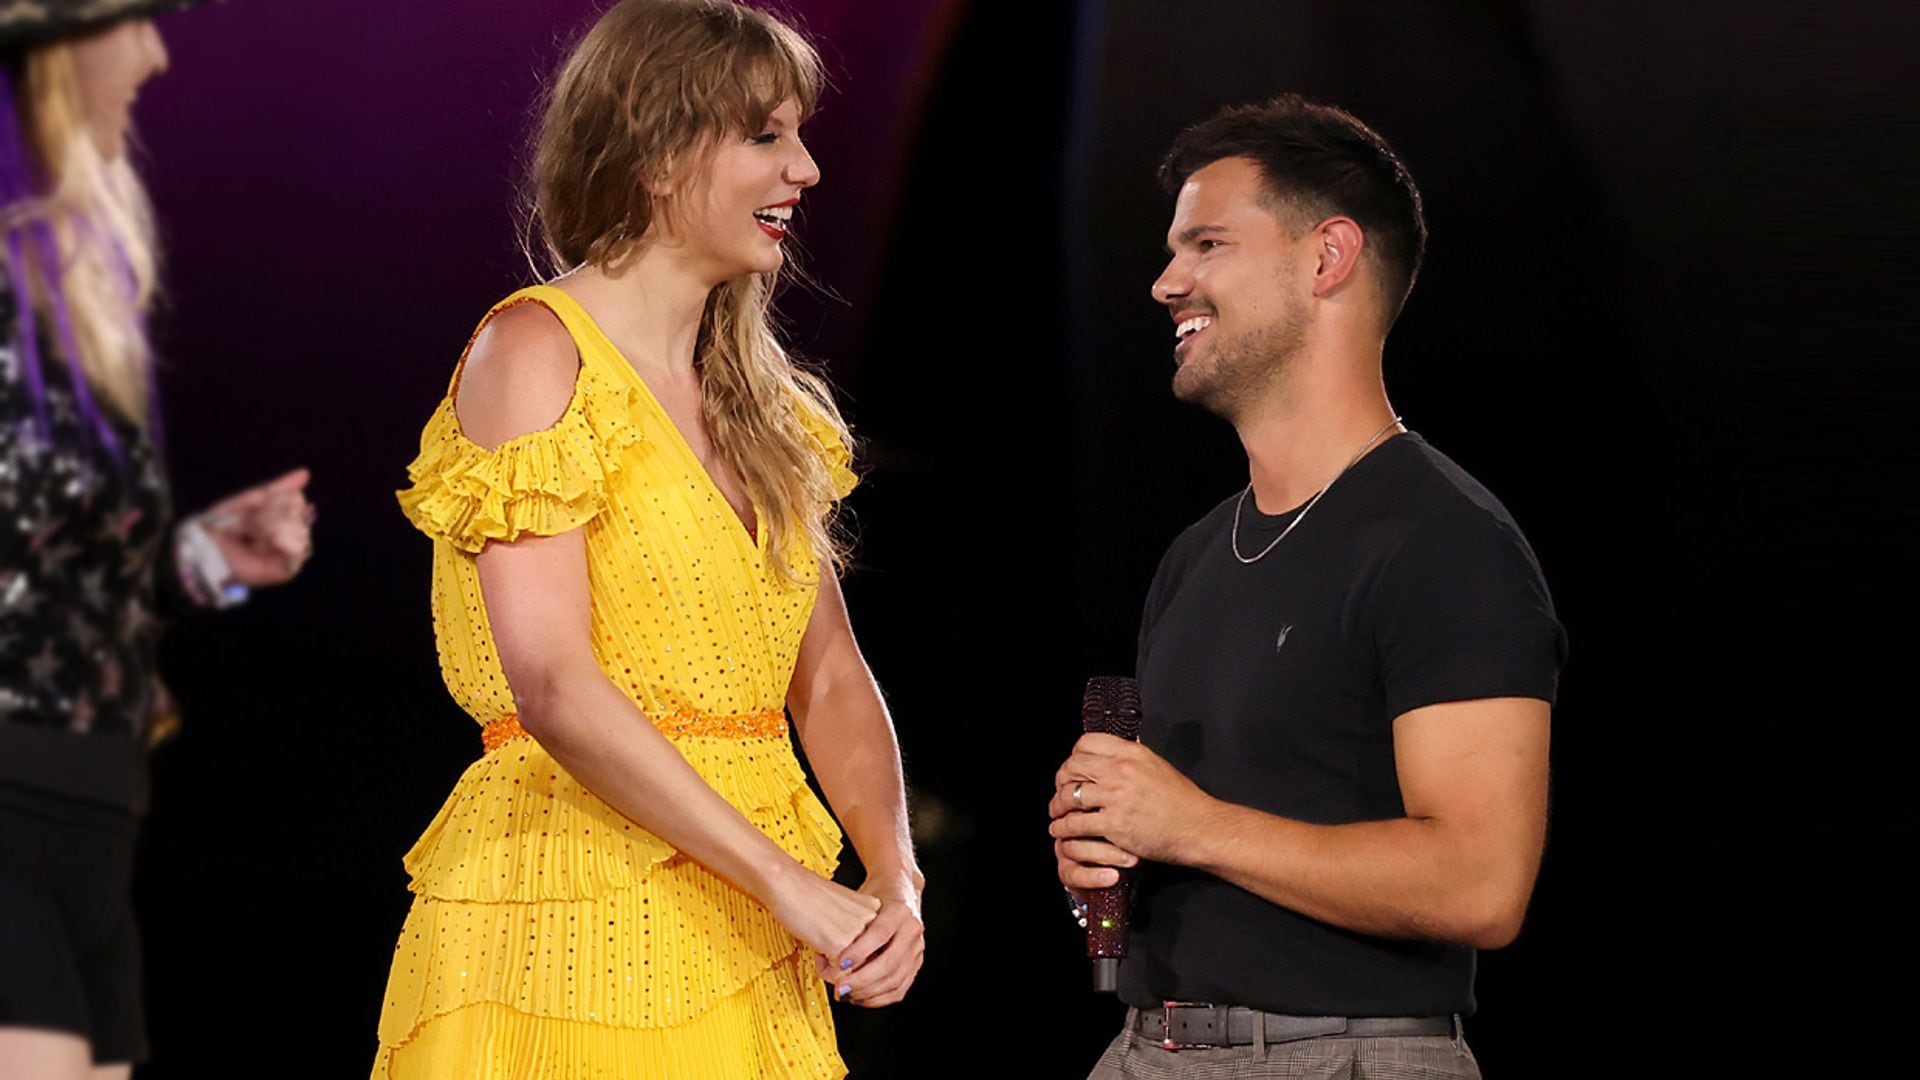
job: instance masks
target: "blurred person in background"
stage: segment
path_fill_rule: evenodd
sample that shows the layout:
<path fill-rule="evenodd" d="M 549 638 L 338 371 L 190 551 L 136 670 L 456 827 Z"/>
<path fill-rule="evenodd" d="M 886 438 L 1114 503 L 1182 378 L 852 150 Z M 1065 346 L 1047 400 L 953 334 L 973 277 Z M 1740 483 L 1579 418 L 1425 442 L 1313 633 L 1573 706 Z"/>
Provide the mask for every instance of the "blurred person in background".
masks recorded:
<path fill-rule="evenodd" d="M 193 0 L 0 0 L 0 224 L 6 239 L 0 285 L 0 1075 L 12 1080 L 126 1077 L 148 1051 L 140 995 L 140 950 L 130 902 L 134 844 L 147 800 L 146 752 L 176 722 L 156 670 L 160 629 L 171 616 L 239 604 L 248 589 L 290 581 L 311 553 L 305 469 L 223 500 L 200 515 L 176 522 L 157 434 L 160 427 L 146 317 L 157 297 L 159 255 L 147 193 L 128 160 L 131 105 L 142 83 L 167 68 L 168 54 L 150 17 Z"/>

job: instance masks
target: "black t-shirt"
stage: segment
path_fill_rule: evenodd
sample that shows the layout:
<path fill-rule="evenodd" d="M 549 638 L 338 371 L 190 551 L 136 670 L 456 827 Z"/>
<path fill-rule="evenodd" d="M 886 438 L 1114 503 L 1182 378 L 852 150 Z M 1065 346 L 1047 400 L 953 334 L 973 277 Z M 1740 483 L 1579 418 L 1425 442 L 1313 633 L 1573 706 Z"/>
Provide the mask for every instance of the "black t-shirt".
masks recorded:
<path fill-rule="evenodd" d="M 1228 544 L 1238 497 L 1229 499 L 1179 536 L 1162 561 L 1145 605 L 1137 667 L 1143 706 L 1141 740 L 1214 797 L 1299 821 L 1333 824 L 1404 817 L 1393 749 L 1393 721 L 1410 710 L 1438 703 L 1496 697 L 1553 699 L 1566 644 L 1537 561 L 1509 514 L 1490 493 L 1416 434 L 1389 439 L 1353 466 L 1275 549 L 1251 566 L 1237 562 Z M 1474 950 L 1464 945 L 1373 937 L 1312 920 L 1197 870 L 1147 863 L 1141 871 L 1119 994 L 1136 1007 L 1180 999 L 1306 1015 L 1421 1016 L 1473 1012 Z M 1240 514 L 1240 550 L 1249 556 L 1266 547 L 1297 514 L 1261 515 L 1250 497 Z"/>

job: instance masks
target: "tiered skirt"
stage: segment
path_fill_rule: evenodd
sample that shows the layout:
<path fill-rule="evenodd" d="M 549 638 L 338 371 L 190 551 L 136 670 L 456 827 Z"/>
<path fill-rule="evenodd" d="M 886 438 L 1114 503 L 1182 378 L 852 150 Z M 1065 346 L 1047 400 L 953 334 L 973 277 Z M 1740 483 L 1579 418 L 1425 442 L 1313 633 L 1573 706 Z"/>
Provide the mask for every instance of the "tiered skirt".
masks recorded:
<path fill-rule="evenodd" d="M 589 1078 L 704 1080 L 840 1077 L 847 1071 L 836 1053 L 826 987 L 816 976 L 810 953 L 756 902 L 617 812 L 579 785 L 530 738 L 517 738 L 492 750 L 469 768 L 405 861 L 415 898 L 396 950 L 381 1019 L 374 1077 L 396 1080 L 585 1080 Z M 833 873 L 842 833 L 807 786 L 786 738 L 687 737 L 673 741 L 711 786 L 794 857 L 823 876 Z"/>

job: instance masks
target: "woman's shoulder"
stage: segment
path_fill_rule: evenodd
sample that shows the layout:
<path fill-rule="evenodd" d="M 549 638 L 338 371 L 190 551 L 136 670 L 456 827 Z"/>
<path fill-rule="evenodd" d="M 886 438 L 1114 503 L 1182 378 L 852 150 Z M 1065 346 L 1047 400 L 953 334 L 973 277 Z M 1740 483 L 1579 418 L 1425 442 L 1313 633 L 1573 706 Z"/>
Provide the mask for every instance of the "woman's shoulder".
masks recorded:
<path fill-rule="evenodd" d="M 494 540 L 510 542 L 524 535 L 552 536 L 584 525 L 609 504 L 611 478 L 627 468 L 642 431 L 631 420 L 630 391 L 609 383 L 583 364 L 566 324 L 541 303 L 514 304 L 510 301 L 495 307 L 467 347 L 450 391 L 423 429 L 419 454 L 408 467 L 409 487 L 397 493 L 402 509 L 422 532 L 472 554 Z"/>
<path fill-rule="evenodd" d="M 460 426 L 470 440 L 483 447 L 492 447 L 520 435 L 551 427 L 567 410 L 574 397 L 582 363 L 578 348 L 560 315 L 530 297 L 509 302 L 491 313 L 469 345 L 454 387 L 455 407 Z"/>

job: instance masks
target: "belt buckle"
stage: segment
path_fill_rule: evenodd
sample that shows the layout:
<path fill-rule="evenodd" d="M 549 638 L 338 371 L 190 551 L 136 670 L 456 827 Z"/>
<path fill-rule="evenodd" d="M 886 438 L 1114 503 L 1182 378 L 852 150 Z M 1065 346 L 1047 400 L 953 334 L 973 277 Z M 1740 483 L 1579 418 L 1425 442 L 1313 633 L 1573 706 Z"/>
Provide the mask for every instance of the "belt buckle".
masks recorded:
<path fill-rule="evenodd" d="M 1176 1052 L 1185 1049 L 1215 1049 L 1230 1045 L 1230 1038 L 1227 1029 L 1227 1009 L 1209 1003 L 1186 1001 L 1162 1001 L 1162 1034 L 1159 1044 L 1162 1049 Z M 1185 1042 L 1176 1040 L 1172 1037 L 1173 1027 L 1173 1011 L 1177 1009 L 1204 1009 L 1214 1013 L 1219 1027 L 1218 1036 L 1221 1042 Z"/>

